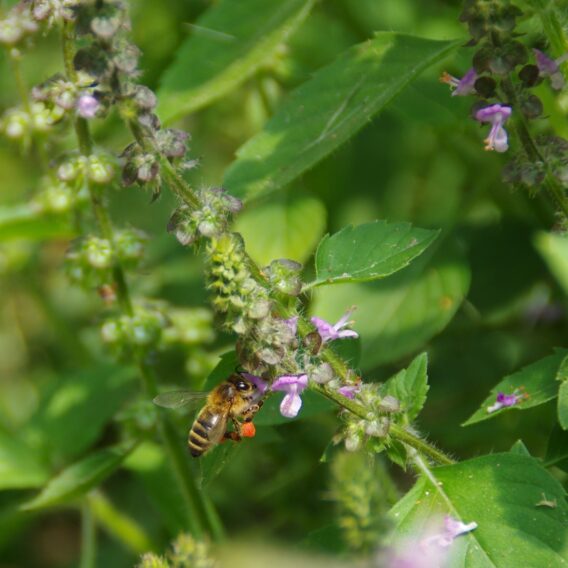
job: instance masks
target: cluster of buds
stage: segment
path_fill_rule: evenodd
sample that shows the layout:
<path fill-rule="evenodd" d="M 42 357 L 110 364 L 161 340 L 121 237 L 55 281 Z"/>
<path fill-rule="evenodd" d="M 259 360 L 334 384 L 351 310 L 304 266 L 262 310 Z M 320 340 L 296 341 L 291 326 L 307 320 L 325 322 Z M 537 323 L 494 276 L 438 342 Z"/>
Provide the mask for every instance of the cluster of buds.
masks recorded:
<path fill-rule="evenodd" d="M 74 8 L 79 4 L 79 0 L 32 0 L 31 15 L 37 22 L 47 21 L 50 26 L 56 23 L 61 23 L 65 21 L 72 21 L 75 16 L 75 12 Z"/>
<path fill-rule="evenodd" d="M 472 66 L 460 80 L 446 73 L 442 74 L 441 81 L 450 85 L 454 96 L 475 95 L 479 100 L 473 105 L 472 114 L 475 120 L 489 125 L 490 129 L 485 141 L 485 149 L 505 153 L 509 148 L 509 140 L 505 126 L 509 119 L 519 113 L 526 120 L 536 119 L 542 115 L 543 105 L 540 99 L 529 90 L 548 78 L 553 89 L 558 90 L 564 87 L 564 79 L 560 70 L 561 63 L 568 58 L 566 54 L 555 60 L 538 49 L 529 50 L 519 39 L 521 35 L 515 32 L 517 18 L 522 15 L 521 10 L 509 2 L 500 0 L 468 0 L 461 15 L 461 20 L 467 24 L 472 39 L 468 45 L 477 47 L 472 59 Z M 523 142 L 524 152 L 516 156 L 508 166 L 505 175 L 505 181 L 531 188 L 537 187 L 543 181 L 547 168 L 542 159 L 544 154 L 558 152 L 560 139 L 552 137 L 542 137 L 531 150 Z M 548 163 L 548 169 L 562 181 L 562 175 L 566 176 L 566 167 L 558 168 Z"/>
<path fill-rule="evenodd" d="M 251 372 L 262 373 L 275 366 L 280 365 L 287 369 L 296 368 L 296 351 L 299 344 L 297 336 L 297 317 L 282 319 L 269 314 L 257 322 L 248 332 L 240 337 L 237 343 L 237 351 L 244 367 Z"/>
<path fill-rule="evenodd" d="M 185 205 L 180 206 L 172 215 L 168 224 L 168 231 L 174 234 L 179 242 L 184 245 L 188 245 L 197 241 L 202 237 L 210 238 L 218 237 L 227 231 L 230 216 L 240 210 L 242 206 L 241 201 L 233 197 L 221 188 L 210 188 L 199 191 L 199 199 L 201 206 L 197 209 L 193 209 Z"/>
<path fill-rule="evenodd" d="M 55 124 L 59 123 L 64 116 L 64 111 L 59 107 L 47 105 L 43 102 L 39 101 L 31 104 L 27 110 L 21 107 L 12 108 L 6 111 L 0 120 L 0 131 L 7 137 L 16 140 L 21 140 L 28 146 L 34 134 L 43 134 L 51 130 Z"/>
<path fill-rule="evenodd" d="M 345 442 L 345 448 L 349 451 L 358 451 L 365 443 L 372 452 L 382 451 L 386 446 L 385 442 L 388 436 L 391 423 L 396 416 L 401 411 L 400 402 L 391 395 L 382 396 L 379 385 L 366 383 L 361 385 L 353 397 L 367 410 L 367 418 L 363 419 L 348 412 L 344 413 L 346 424 L 342 436 Z"/>
<path fill-rule="evenodd" d="M 181 567 L 202 568 L 215 568 L 219 566 L 212 556 L 209 545 L 202 541 L 198 541 L 189 535 L 182 534 L 172 543 L 172 547 L 165 557 L 158 556 L 152 553 L 147 553 L 143 555 L 137 568 L 177 568 Z"/>
<path fill-rule="evenodd" d="M 33 197 L 33 206 L 35 210 L 46 213 L 61 214 L 74 210 L 85 205 L 88 201 L 88 193 L 84 189 L 78 190 L 70 184 L 49 178 L 43 184 L 41 190 Z"/>
<path fill-rule="evenodd" d="M 65 159 L 57 169 L 57 176 L 59 180 L 75 185 L 79 187 L 83 186 L 87 180 L 96 184 L 107 184 L 111 182 L 114 176 L 114 170 L 113 159 L 109 154 L 98 153 L 88 156 L 76 155 Z"/>
<path fill-rule="evenodd" d="M 120 355 L 125 356 L 133 350 L 138 350 L 142 349 L 147 351 L 158 347 L 162 337 L 163 330 L 170 324 L 161 307 L 152 305 L 135 305 L 133 315 L 122 315 L 107 319 L 101 327 L 101 336 L 104 342 Z"/>
<path fill-rule="evenodd" d="M 86 119 L 90 119 L 98 116 L 102 116 L 105 108 L 105 99 L 95 88 L 92 84 L 80 85 L 69 81 L 60 74 L 57 74 L 52 77 L 43 83 L 34 87 L 31 94 L 34 100 L 43 102 L 51 107 L 57 107 L 65 112 L 74 112 L 79 116 Z"/>
<path fill-rule="evenodd" d="M 113 280 L 112 269 L 117 258 L 125 268 L 136 269 L 143 257 L 145 237 L 140 231 L 132 229 L 125 229 L 114 233 L 112 244 L 108 239 L 91 236 L 76 242 L 67 256 L 68 273 L 71 280 L 87 288 L 108 286 Z"/>
<path fill-rule="evenodd" d="M 29 10 L 25 2 L 20 2 L 9 11 L 4 19 L 0 20 L 0 43 L 8 47 L 14 47 L 31 35 L 38 31 L 39 27 Z"/>
<path fill-rule="evenodd" d="M 257 283 L 251 275 L 242 239 L 238 234 L 226 232 L 209 240 L 207 248 L 207 252 L 210 277 L 210 289 L 214 292 L 213 303 L 215 310 L 224 316 L 224 326 L 240 335 L 245 335 L 270 313 L 271 303 L 267 290 Z"/>

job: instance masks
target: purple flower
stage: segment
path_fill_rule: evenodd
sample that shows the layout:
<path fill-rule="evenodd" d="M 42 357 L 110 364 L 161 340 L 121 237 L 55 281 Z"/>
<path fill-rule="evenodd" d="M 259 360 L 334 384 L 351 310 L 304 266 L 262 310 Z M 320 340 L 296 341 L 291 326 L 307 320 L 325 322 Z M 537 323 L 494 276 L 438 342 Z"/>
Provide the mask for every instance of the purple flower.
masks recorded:
<path fill-rule="evenodd" d="M 478 77 L 477 73 L 474 68 L 470 68 L 463 77 L 462 79 L 459 79 L 445 72 L 444 72 L 440 78 L 441 82 L 448 84 L 453 91 L 451 96 L 466 96 L 471 94 L 475 91 L 474 84 Z"/>
<path fill-rule="evenodd" d="M 444 519 L 444 529 L 442 532 L 429 537 L 423 540 L 422 544 L 427 546 L 433 544 L 435 544 L 443 548 L 448 548 L 456 537 L 470 532 L 477 528 L 477 523 L 473 522 L 465 524 L 448 515 Z"/>
<path fill-rule="evenodd" d="M 445 516 L 442 532 L 435 533 L 432 529 L 425 533 L 431 535 L 422 538 L 418 537 L 402 541 L 387 555 L 386 562 L 380 557 L 380 566 L 385 566 L 389 568 L 439 568 L 443 566 L 449 566 L 448 562 L 451 560 L 451 545 L 456 537 L 468 533 L 477 528 L 477 523 L 473 522 L 465 524 L 449 516 Z"/>
<path fill-rule="evenodd" d="M 564 87 L 565 81 L 564 77 L 560 69 L 560 65 L 565 61 L 568 60 L 568 53 L 555 60 L 552 59 L 538 49 L 533 49 L 535 56 L 537 66 L 539 70 L 539 74 L 543 77 L 549 77 L 550 79 L 552 88 L 556 90 L 560 90 Z"/>
<path fill-rule="evenodd" d="M 482 108 L 476 112 L 475 117 L 479 122 L 487 122 L 492 124 L 491 129 L 488 136 L 485 140 L 485 150 L 494 150 L 498 152 L 505 152 L 508 148 L 508 140 L 507 133 L 503 127 L 504 124 L 513 111 L 510 107 L 499 104 L 495 104 L 490 106 Z"/>
<path fill-rule="evenodd" d="M 525 393 L 520 393 L 520 389 L 516 389 L 512 394 L 506 394 L 500 391 L 497 395 L 495 403 L 487 408 L 487 412 L 492 413 L 504 408 L 513 406 L 517 404 L 528 397 Z"/>
<path fill-rule="evenodd" d="M 311 321 L 316 328 L 324 343 L 332 340 L 344 338 L 355 338 L 359 337 L 355 331 L 342 328 L 351 324 L 348 320 L 355 308 L 351 308 L 337 323 L 333 325 L 323 319 L 316 317 L 312 317 Z"/>
<path fill-rule="evenodd" d="M 258 391 L 260 395 L 264 395 L 268 388 L 268 384 L 263 380 L 259 377 L 245 372 L 241 372 L 240 374 L 256 386 Z"/>
<path fill-rule="evenodd" d="M 97 112 L 100 107 L 100 103 L 94 96 L 85 94 L 79 97 L 77 104 L 77 113 L 83 118 L 87 119 L 94 118 Z"/>
<path fill-rule="evenodd" d="M 355 395 L 360 392 L 361 388 L 359 384 L 353 384 L 351 385 L 344 385 L 337 389 L 337 392 L 343 396 L 350 399 L 354 399 Z"/>
<path fill-rule="evenodd" d="M 296 417 L 300 410 L 302 405 L 301 394 L 308 384 L 308 378 L 306 374 L 298 375 L 284 375 L 275 380 L 271 387 L 273 391 L 282 391 L 286 393 L 280 406 L 280 411 L 282 415 L 288 418 L 292 418 Z"/>

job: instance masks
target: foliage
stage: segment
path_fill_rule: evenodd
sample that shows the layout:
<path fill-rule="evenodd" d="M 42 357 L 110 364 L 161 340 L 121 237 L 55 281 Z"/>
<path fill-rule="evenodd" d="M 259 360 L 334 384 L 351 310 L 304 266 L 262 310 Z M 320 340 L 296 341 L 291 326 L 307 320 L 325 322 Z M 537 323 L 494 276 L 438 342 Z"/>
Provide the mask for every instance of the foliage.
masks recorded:
<path fill-rule="evenodd" d="M 568 221 L 567 20 L 555 1 L 466 0 L 463 6 L 395 0 L 172 1 L 16 0 L 2 3 L 0 15 L 0 159 L 3 201 L 0 205 L 0 351 L 0 555 L 7 564 L 48 567 L 204 567 L 254 565 L 415 567 L 562 566 L 568 563 L 566 483 L 568 468 Z M 215 437 L 213 427 L 191 426 L 210 391 L 227 397 L 223 407 L 212 394 L 204 404 L 227 420 L 227 431 L 198 459 L 185 452 L 188 434 Z M 244 387 L 252 391 L 245 413 L 234 402 Z"/>

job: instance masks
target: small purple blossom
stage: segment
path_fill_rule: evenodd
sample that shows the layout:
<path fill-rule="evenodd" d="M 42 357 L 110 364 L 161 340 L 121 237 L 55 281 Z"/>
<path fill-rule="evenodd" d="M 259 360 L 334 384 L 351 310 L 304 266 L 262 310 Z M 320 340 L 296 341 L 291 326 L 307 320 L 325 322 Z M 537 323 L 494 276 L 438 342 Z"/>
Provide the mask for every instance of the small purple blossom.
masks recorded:
<path fill-rule="evenodd" d="M 348 320 L 355 308 L 351 308 L 338 322 L 333 325 L 326 321 L 317 317 L 312 317 L 311 321 L 316 328 L 324 343 L 337 339 L 346 338 L 356 338 L 360 336 L 355 331 L 347 329 L 341 329 L 353 323 Z"/>
<path fill-rule="evenodd" d="M 84 94 L 79 97 L 77 104 L 77 113 L 83 118 L 87 119 L 94 118 L 97 112 L 100 107 L 100 103 L 93 95 Z"/>
<path fill-rule="evenodd" d="M 553 89 L 560 90 L 564 87 L 565 81 L 564 77 L 560 69 L 560 65 L 565 61 L 568 60 L 568 52 L 555 60 L 549 57 L 545 53 L 535 48 L 533 51 L 535 55 L 536 63 L 539 70 L 539 74 L 543 77 L 549 77 Z"/>
<path fill-rule="evenodd" d="M 343 396 L 350 399 L 354 399 L 355 395 L 360 392 L 361 388 L 359 384 L 353 384 L 351 385 L 344 385 L 337 389 L 337 392 Z"/>
<path fill-rule="evenodd" d="M 488 136 L 485 140 L 485 150 L 494 150 L 498 152 L 505 152 L 508 148 L 508 136 L 503 126 L 512 113 L 512 109 L 507 106 L 499 104 L 495 104 L 490 106 L 482 108 L 476 112 L 475 119 L 481 122 L 487 122 L 492 125 Z"/>
<path fill-rule="evenodd" d="M 477 523 L 473 522 L 466 524 L 446 515 L 441 532 L 427 531 L 428 536 L 404 540 L 398 544 L 395 549 L 390 551 L 385 561 L 380 557 L 380 565 L 389 568 L 439 568 L 443 566 L 448 566 L 451 559 L 451 546 L 455 538 L 461 535 L 466 534 L 477 528 Z"/>
<path fill-rule="evenodd" d="M 506 394 L 502 392 L 497 393 L 496 402 L 488 407 L 487 408 L 487 413 L 493 413 L 503 408 L 509 407 L 513 406 L 517 404 L 528 397 L 525 393 L 520 393 L 520 389 L 516 389 L 512 394 Z"/>
<path fill-rule="evenodd" d="M 302 405 L 301 393 L 304 391 L 308 384 L 308 378 L 306 374 L 298 375 L 285 375 L 280 377 L 275 380 L 271 387 L 272 391 L 282 391 L 286 393 L 280 406 L 280 411 L 282 415 L 288 418 L 292 418 L 296 417 L 300 410 Z"/>
<path fill-rule="evenodd" d="M 428 537 L 422 541 L 422 544 L 426 546 L 435 544 L 443 548 L 446 548 L 450 546 L 455 538 L 463 534 L 466 534 L 476 529 L 478 525 L 476 522 L 471 522 L 466 524 L 448 515 L 444 519 L 444 530 L 440 533 Z"/>
<path fill-rule="evenodd" d="M 474 84 L 478 77 L 478 75 L 474 68 L 470 68 L 463 77 L 459 79 L 445 72 L 444 72 L 440 78 L 441 82 L 448 84 L 453 91 L 451 96 L 466 96 L 471 94 L 475 91 Z"/>

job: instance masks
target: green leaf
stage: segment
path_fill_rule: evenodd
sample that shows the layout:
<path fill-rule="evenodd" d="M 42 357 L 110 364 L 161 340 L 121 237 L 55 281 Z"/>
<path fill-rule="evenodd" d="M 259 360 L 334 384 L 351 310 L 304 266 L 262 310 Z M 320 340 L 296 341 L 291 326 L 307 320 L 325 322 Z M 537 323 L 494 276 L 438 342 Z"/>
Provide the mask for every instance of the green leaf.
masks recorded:
<path fill-rule="evenodd" d="M 560 386 L 558 393 L 558 401 L 557 406 L 559 423 L 564 430 L 568 430 L 568 381 L 563 381 Z"/>
<path fill-rule="evenodd" d="M 48 216 L 32 208 L 30 205 L 24 204 L 10 207 L 0 207 L 0 242 L 20 239 L 36 241 L 54 238 L 70 238 L 74 236 L 74 232 L 72 229 L 68 220 L 63 217 L 53 216 Z"/>
<path fill-rule="evenodd" d="M 134 447 L 132 444 L 103 449 L 94 453 L 66 468 L 49 482 L 37 497 L 22 506 L 24 510 L 35 510 L 50 507 L 71 501 L 84 494 L 94 487 L 98 485 L 118 468 L 122 462 Z"/>
<path fill-rule="evenodd" d="M 549 437 L 544 463 L 545 467 L 556 466 L 568 472 L 568 433 L 557 424 L 556 423 Z"/>
<path fill-rule="evenodd" d="M 348 226 L 331 236 L 326 235 L 319 244 L 316 254 L 315 264 L 317 278 L 310 286 L 381 279 L 394 273 L 405 267 L 415 258 L 424 252 L 437 237 L 440 232 L 416 228 L 407 223 L 389 223 L 385 221 L 377 221 L 353 227 Z"/>
<path fill-rule="evenodd" d="M 41 486 L 49 476 L 48 468 L 39 461 L 37 451 L 31 448 L 14 434 L 0 430 L 0 489 L 17 489 L 37 487 Z"/>
<path fill-rule="evenodd" d="M 385 363 L 392 362 L 421 348 L 433 336 L 442 330 L 451 320 L 466 294 L 469 286 L 470 274 L 461 250 L 450 242 L 436 251 L 430 250 L 417 259 L 408 267 L 389 278 L 376 282 L 360 284 L 346 284 L 316 288 L 313 313 L 329 321 L 337 321 L 349 306 L 356 305 L 354 329 L 360 333 L 362 346 L 361 367 L 367 369 Z"/>
<path fill-rule="evenodd" d="M 516 566 L 568 566 L 568 548 L 566 544 L 568 511 L 563 488 L 534 458 L 510 453 L 485 456 L 453 465 L 434 468 L 431 477 L 421 476 L 414 487 L 391 511 L 390 516 L 396 524 L 395 534 L 397 540 L 412 539 L 419 550 L 419 541 L 427 535 L 426 531 L 439 528 L 430 526 L 436 517 L 440 523 L 446 513 L 466 523 L 477 522 L 477 529 L 455 539 L 448 551 L 452 554 L 449 564 L 454 568 L 490 567 L 505 568 Z M 539 506 L 543 497 L 558 504 L 555 508 Z"/>
<path fill-rule="evenodd" d="M 527 366 L 516 372 L 504 378 L 491 390 L 491 394 L 487 397 L 480 407 L 463 425 L 468 425 L 492 418 L 497 415 L 507 411 L 528 409 L 545 403 L 557 397 L 558 390 L 557 375 L 560 364 L 568 353 L 567 349 L 559 349 L 553 354 Z M 501 392 L 511 394 L 522 387 L 528 397 L 517 404 L 508 408 L 504 408 L 488 414 L 487 408 L 495 403 L 497 394 Z"/>
<path fill-rule="evenodd" d="M 314 4 L 314 0 L 281 0 L 277 2 L 267 2 L 263 0 L 222 0 L 204 14 L 193 27 L 193 35 L 184 42 L 178 51 L 174 63 L 165 71 L 158 94 L 159 104 L 158 113 L 166 123 L 188 114 L 222 97 L 250 77 L 262 66 L 273 58 L 281 46 L 305 19 Z"/>
<path fill-rule="evenodd" d="M 326 209 L 320 201 L 314 198 L 303 197 L 285 198 L 246 209 L 237 219 L 235 226 L 236 231 L 241 233 L 247 243 L 247 250 L 253 259 L 262 266 L 268 265 L 273 259 L 284 258 L 292 259 L 304 263 L 313 252 L 325 229 L 326 221 Z"/>
<path fill-rule="evenodd" d="M 525 445 L 522 440 L 518 439 L 513 445 L 509 451 L 512 453 L 520 455 L 529 456 L 531 455 L 529 451 Z"/>
<path fill-rule="evenodd" d="M 295 179 L 349 139 L 424 70 L 448 54 L 457 46 L 458 42 L 436 41 L 389 32 L 381 32 L 373 39 L 349 49 L 330 65 L 317 72 L 313 78 L 298 88 L 282 106 L 261 132 L 237 151 L 238 158 L 227 171 L 223 185 L 232 193 L 248 199 L 277 190 Z"/>
<path fill-rule="evenodd" d="M 427 353 L 422 353 L 415 358 L 407 368 L 402 370 L 385 382 L 381 389 L 381 396 L 392 395 L 400 401 L 401 405 L 401 409 L 405 414 L 409 422 L 412 422 L 418 415 L 424 406 L 429 388 L 427 375 L 428 359 Z"/>
<path fill-rule="evenodd" d="M 133 370 L 106 365 L 101 365 L 90 370 L 66 376 L 53 384 L 53 390 L 45 396 L 25 432 L 25 436 L 31 445 L 41 447 L 51 454 L 60 456 L 65 459 L 76 456 L 85 450 L 95 441 L 110 418 L 114 415 L 131 393 L 131 385 L 135 377 Z"/>
<path fill-rule="evenodd" d="M 237 355 L 235 351 L 230 351 L 220 355 L 220 360 L 205 380 L 204 386 L 204 390 L 209 391 L 211 390 L 220 383 L 228 379 L 237 370 L 239 363 Z"/>
<path fill-rule="evenodd" d="M 535 242 L 536 247 L 548 265 L 550 270 L 564 290 L 568 295 L 568 236 L 562 234 L 558 234 L 541 232 L 536 235 Z"/>

